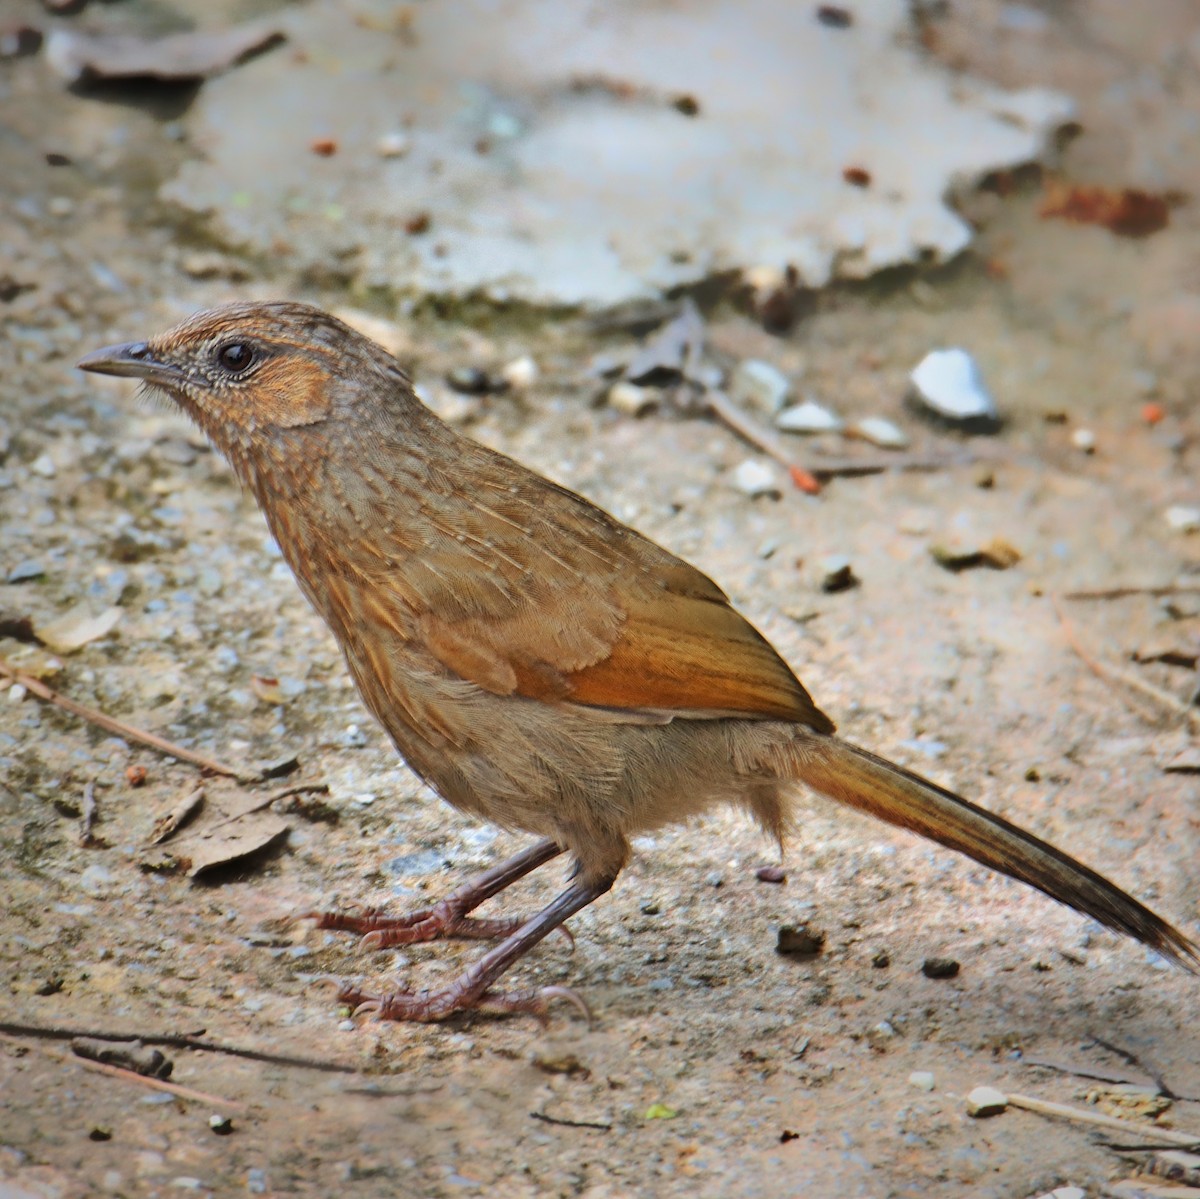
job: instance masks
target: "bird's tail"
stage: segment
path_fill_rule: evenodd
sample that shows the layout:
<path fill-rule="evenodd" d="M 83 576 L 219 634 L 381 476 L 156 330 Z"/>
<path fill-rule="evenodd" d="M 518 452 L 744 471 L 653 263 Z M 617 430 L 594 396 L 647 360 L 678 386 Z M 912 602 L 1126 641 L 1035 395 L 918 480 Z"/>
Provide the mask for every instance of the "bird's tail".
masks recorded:
<path fill-rule="evenodd" d="M 836 737 L 813 734 L 800 739 L 793 762 L 794 777 L 819 793 L 963 853 L 989 867 L 1028 884 L 1105 925 L 1134 938 L 1195 973 L 1200 973 L 1200 947 L 1163 919 L 1088 867 L 1002 818 L 905 769 Z"/>

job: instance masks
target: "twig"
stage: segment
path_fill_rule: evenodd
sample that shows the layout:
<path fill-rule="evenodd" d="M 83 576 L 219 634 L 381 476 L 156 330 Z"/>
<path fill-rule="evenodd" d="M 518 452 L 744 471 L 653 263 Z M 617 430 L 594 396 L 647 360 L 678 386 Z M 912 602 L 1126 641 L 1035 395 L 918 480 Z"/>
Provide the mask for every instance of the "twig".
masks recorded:
<path fill-rule="evenodd" d="M 358 1073 L 356 1066 L 327 1060 L 275 1053 L 199 1039 L 199 1035 L 173 1034 L 130 1033 L 51 1026 L 28 1025 L 10 1022 L 0 1022 L 0 1033 L 9 1037 L 27 1037 L 51 1040 L 69 1040 L 80 1037 L 109 1041 L 126 1041 L 137 1037 L 143 1044 L 216 1053 L 279 1065 L 318 1070 L 323 1072 Z"/>
<path fill-rule="evenodd" d="M 890 454 L 886 456 L 833 458 L 810 461 L 809 470 L 819 480 L 837 477 L 850 477 L 884 473 L 890 470 L 905 471 L 929 471 L 970 464 L 976 460 L 976 456 L 968 451 L 955 455 Z"/>
<path fill-rule="evenodd" d="M 1127 1074 L 1116 1071 L 1109 1071 L 1098 1067 L 1082 1066 L 1048 1059 L 1032 1058 L 1022 1058 L 1021 1064 L 1025 1066 L 1049 1069 L 1087 1079 L 1115 1084 L 1140 1085 L 1144 1081 Z"/>
<path fill-rule="evenodd" d="M 1191 1097 L 1178 1094 L 1168 1085 L 1161 1074 L 1146 1063 L 1133 1052 L 1111 1042 L 1092 1032 L 1091 1036 L 1094 1042 L 1123 1060 L 1129 1065 L 1144 1072 L 1152 1081 L 1161 1095 L 1174 1101 L 1191 1101 Z"/>
<path fill-rule="evenodd" d="M 1200 593 L 1200 584 L 1181 584 L 1153 586 L 1119 586 L 1105 589 L 1083 590 L 1065 593 L 1062 598 L 1069 600 L 1110 600 L 1142 595 L 1158 598 L 1178 594 L 1191 594 Z"/>
<path fill-rule="evenodd" d="M 1143 1124 L 1093 1111 L 1016 1094 L 1009 1094 L 1006 1101 L 1009 1106 L 1030 1111 L 1035 1113 L 1122 1131 L 1126 1134 L 1177 1146 L 1191 1148 L 1200 1144 L 1200 1134 L 1190 1134 Z"/>
<path fill-rule="evenodd" d="M 97 809 L 95 797 L 95 780 L 86 783 L 84 788 L 79 837 L 79 845 L 86 848 L 94 844 L 93 830 L 97 813 Z"/>
<path fill-rule="evenodd" d="M 241 1111 L 248 1110 L 245 1104 L 219 1096 L 148 1076 L 129 1070 L 63 1052 L 43 1046 L 41 1050 L 46 1055 L 65 1062 L 71 1062 L 87 1069 L 175 1095 L 180 1098 L 193 1100 L 215 1107 Z M 17 1039 L 0 1032 L 0 1038 L 8 1040 Z"/>
<path fill-rule="evenodd" d="M 147 731 L 141 730 L 91 707 L 73 700 L 52 689 L 33 676 L 21 672 L 0 658 L 0 674 L 6 676 L 9 682 L 19 684 L 36 697 L 118 736 L 136 741 L 167 755 L 196 766 L 210 773 L 234 778 L 240 781 L 249 781 L 257 777 L 252 773 L 238 770 L 221 762 L 207 758 Z"/>
<path fill-rule="evenodd" d="M 293 796 L 308 794 L 328 794 L 330 790 L 329 784 L 322 782 L 313 782 L 296 784 L 274 793 L 271 797 L 270 803 Z"/>
<path fill-rule="evenodd" d="M 542 1122 L 558 1126 L 605 1131 L 611 1131 L 612 1123 L 581 1121 L 554 1117 L 537 1111 L 533 1111 L 529 1113 L 531 1117 Z"/>
<path fill-rule="evenodd" d="M 1170 714 L 1182 719 L 1192 728 L 1200 731 L 1200 712 L 1195 711 L 1172 694 L 1130 673 L 1123 671 L 1096 658 L 1083 646 L 1065 613 L 1057 596 L 1051 593 L 1049 597 L 1059 620 L 1068 643 L 1092 673 L 1108 682 L 1117 682 L 1149 699 Z"/>
<path fill-rule="evenodd" d="M 820 481 L 808 470 L 796 464 L 788 449 L 774 432 L 763 426 L 738 407 L 721 391 L 710 389 L 705 392 L 701 401 L 716 417 L 744 439 L 767 454 L 787 470 L 794 484 L 807 494 L 818 494 L 821 489 Z"/>

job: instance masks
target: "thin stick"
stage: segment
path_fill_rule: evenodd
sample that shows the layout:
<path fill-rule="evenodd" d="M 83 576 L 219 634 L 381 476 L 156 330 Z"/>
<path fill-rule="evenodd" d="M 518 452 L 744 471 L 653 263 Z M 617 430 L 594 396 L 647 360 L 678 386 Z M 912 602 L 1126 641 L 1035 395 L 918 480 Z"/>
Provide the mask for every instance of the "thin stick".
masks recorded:
<path fill-rule="evenodd" d="M 199 1035 L 177 1034 L 128 1033 L 53 1026 L 28 1025 L 10 1022 L 0 1022 L 0 1034 L 10 1038 L 23 1037 L 52 1040 L 71 1040 L 79 1037 L 118 1042 L 138 1039 L 145 1045 L 185 1049 L 222 1054 L 278 1065 L 312 1069 L 327 1072 L 358 1073 L 355 1066 L 327 1060 L 275 1053 L 199 1039 Z"/>
<path fill-rule="evenodd" d="M 167 755 L 196 766 L 210 773 L 248 781 L 256 776 L 200 755 L 147 731 L 141 730 L 91 707 L 72 700 L 47 686 L 35 677 L 19 671 L 0 658 L 0 673 L 7 676 L 9 682 L 19 684 L 36 697 L 118 736 L 134 740 Z"/>
<path fill-rule="evenodd" d="M 243 1111 L 247 1110 L 246 1104 L 141 1074 L 134 1071 L 76 1056 L 60 1055 L 64 1060 L 71 1060 L 88 1069 L 173 1094 L 177 1097 L 207 1104 L 214 1107 Z"/>
<path fill-rule="evenodd" d="M 1177 594 L 1193 594 L 1200 593 L 1200 583 L 1194 584 L 1181 583 L 1177 584 L 1154 586 L 1119 586 L 1105 589 L 1083 590 L 1065 593 L 1062 598 L 1069 600 L 1110 600 L 1142 595 L 1159 598 Z"/>
<path fill-rule="evenodd" d="M 1045 1115 L 1120 1131 L 1129 1135 L 1182 1147 L 1194 1148 L 1200 1144 L 1200 1134 L 1190 1134 L 1143 1124 L 1093 1111 L 1016 1094 L 1009 1094 L 1006 1099 L 1009 1106 Z"/>
<path fill-rule="evenodd" d="M 247 1105 L 208 1093 L 111 1065 L 46 1047 L 41 1047 L 41 1053 L 64 1062 L 72 1062 L 87 1069 L 175 1095 L 180 1098 L 201 1102 L 215 1107 L 243 1111 L 247 1110 Z M 0 1032 L 0 1039 L 16 1040 Z"/>
<path fill-rule="evenodd" d="M 1108 682 L 1117 682 L 1151 700 L 1166 712 L 1183 720 L 1192 728 L 1200 731 L 1200 714 L 1175 696 L 1134 675 L 1107 664 L 1096 658 L 1083 646 L 1065 613 L 1057 596 L 1052 593 L 1049 596 L 1068 643 L 1092 673 Z"/>
<path fill-rule="evenodd" d="M 794 484 L 807 494 L 818 494 L 821 489 L 821 482 L 811 472 L 795 463 L 788 449 L 777 435 L 746 414 L 722 392 L 715 390 L 707 390 L 701 401 L 715 416 L 741 437 L 767 454 L 787 470 Z"/>
<path fill-rule="evenodd" d="M 558 1126 L 603 1131 L 611 1131 L 611 1123 L 582 1121 L 554 1117 L 537 1111 L 533 1111 L 529 1113 L 531 1117 L 542 1122 Z"/>

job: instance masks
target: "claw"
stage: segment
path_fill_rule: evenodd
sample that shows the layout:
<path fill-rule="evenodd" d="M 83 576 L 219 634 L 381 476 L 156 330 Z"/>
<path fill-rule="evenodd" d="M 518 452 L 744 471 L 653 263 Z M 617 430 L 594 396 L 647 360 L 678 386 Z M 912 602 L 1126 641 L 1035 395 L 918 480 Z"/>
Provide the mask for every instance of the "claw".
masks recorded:
<path fill-rule="evenodd" d="M 571 988 L 559 985 L 552 985 L 541 988 L 536 994 L 547 1007 L 551 1001 L 557 999 L 574 1005 L 588 1023 L 589 1029 L 593 1028 L 595 1023 L 594 1015 L 586 1001 L 578 992 Z"/>

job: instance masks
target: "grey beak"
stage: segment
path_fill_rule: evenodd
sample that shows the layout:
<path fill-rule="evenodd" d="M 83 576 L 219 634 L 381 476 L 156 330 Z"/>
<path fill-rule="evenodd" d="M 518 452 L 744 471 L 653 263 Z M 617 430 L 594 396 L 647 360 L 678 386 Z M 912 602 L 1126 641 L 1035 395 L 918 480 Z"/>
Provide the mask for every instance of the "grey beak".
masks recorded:
<path fill-rule="evenodd" d="M 144 341 L 106 347 L 87 354 L 77 364 L 79 369 L 109 375 L 142 379 L 150 383 L 169 384 L 178 380 L 182 374 L 177 367 L 158 360 Z"/>

